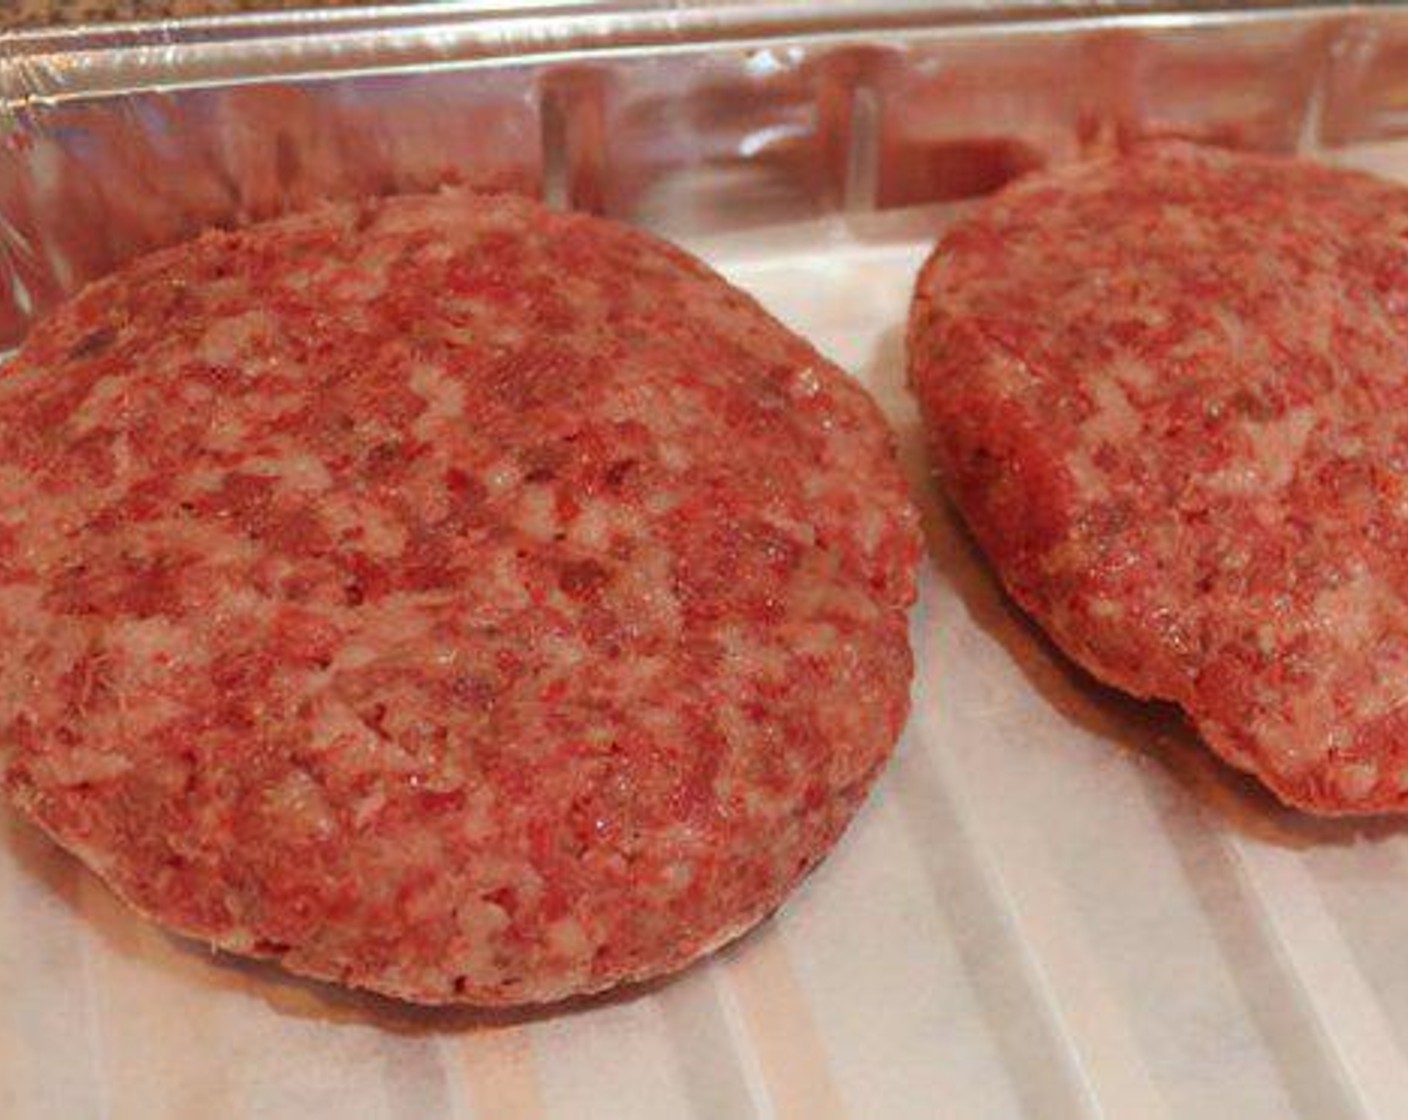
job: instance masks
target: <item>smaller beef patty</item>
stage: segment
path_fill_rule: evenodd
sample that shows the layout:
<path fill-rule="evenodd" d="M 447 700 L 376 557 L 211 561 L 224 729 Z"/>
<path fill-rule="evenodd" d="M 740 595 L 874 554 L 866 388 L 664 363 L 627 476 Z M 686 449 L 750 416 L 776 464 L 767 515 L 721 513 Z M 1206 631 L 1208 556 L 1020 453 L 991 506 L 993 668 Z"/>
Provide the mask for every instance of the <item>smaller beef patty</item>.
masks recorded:
<path fill-rule="evenodd" d="M 1182 706 L 1215 752 L 1258 777 L 1287 803 L 1321 814 L 1408 809 L 1408 190 L 1372 177 L 1285 159 L 1163 144 L 1026 178 L 982 205 L 943 239 L 919 278 L 910 327 L 910 374 L 948 490 L 1011 593 L 1068 654 L 1101 679 L 1138 696 L 1169 699 Z"/>
<path fill-rule="evenodd" d="M 745 296 L 682 251 L 620 226 L 511 197 L 448 192 L 325 209 L 163 250 L 90 287 L 37 328 L 0 382 L 0 752 L 6 789 L 19 806 L 140 910 L 174 929 L 305 973 L 414 1000 L 506 1004 L 554 999 L 676 969 L 756 923 L 835 842 L 891 748 L 905 716 L 911 667 L 905 624 L 918 550 L 915 523 L 883 420 L 864 392 Z"/>

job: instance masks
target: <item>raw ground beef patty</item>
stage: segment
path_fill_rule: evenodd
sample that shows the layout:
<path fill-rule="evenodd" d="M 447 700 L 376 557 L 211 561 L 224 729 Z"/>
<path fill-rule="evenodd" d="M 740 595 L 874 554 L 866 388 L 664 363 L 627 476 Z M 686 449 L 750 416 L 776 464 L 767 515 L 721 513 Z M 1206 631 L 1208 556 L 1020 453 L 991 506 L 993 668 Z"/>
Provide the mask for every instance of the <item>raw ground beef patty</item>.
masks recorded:
<path fill-rule="evenodd" d="M 511 197 L 451 192 L 326 209 L 161 251 L 90 287 L 37 328 L 0 380 L 0 724 L 5 786 L 18 805 L 143 912 L 182 932 L 310 974 L 415 1000 L 502 1004 L 548 1000 L 678 968 L 758 921 L 838 837 L 891 748 L 905 716 L 911 667 L 905 620 L 918 550 L 915 524 L 884 422 L 865 393 L 743 295 L 683 252 L 622 227 Z"/>
<path fill-rule="evenodd" d="M 1135 694 L 1179 703 L 1215 751 L 1255 775 L 1288 803 L 1322 814 L 1408 809 L 1408 190 L 1366 176 L 1283 159 L 1166 144 L 1026 178 L 984 204 L 944 238 L 920 276 L 910 326 L 910 374 L 948 490 L 1012 594 L 1072 657 L 1103 680 Z"/>

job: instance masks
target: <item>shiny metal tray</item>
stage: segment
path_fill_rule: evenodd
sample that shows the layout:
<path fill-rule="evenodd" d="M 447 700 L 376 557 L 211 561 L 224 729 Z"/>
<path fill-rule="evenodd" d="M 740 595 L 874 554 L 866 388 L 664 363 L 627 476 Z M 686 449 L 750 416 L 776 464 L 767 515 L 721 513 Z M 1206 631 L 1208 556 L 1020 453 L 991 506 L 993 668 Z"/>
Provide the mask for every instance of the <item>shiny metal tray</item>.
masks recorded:
<path fill-rule="evenodd" d="M 1408 10 L 1387 6 L 1160 9 L 1104 5 L 846 2 L 826 6 L 768 0 L 673 7 L 561 2 L 511 10 L 466 3 L 35 33 L 0 39 L 0 345 L 17 341 L 43 307 L 131 255 L 213 224 L 243 222 L 318 199 L 468 181 L 518 188 L 653 227 L 699 251 L 868 384 L 897 428 L 931 546 L 911 631 L 918 662 L 913 715 L 893 765 L 838 850 L 773 921 L 681 979 L 543 1016 L 419 1011 L 345 994 L 195 949 L 133 917 L 26 825 L 0 810 L 0 1115 L 22 1117 L 603 1117 L 1002 1117 L 1397 1118 L 1408 1114 L 1408 831 L 1392 822 L 1328 823 L 1299 819 L 1209 757 L 1170 712 L 1117 698 L 1073 670 L 1011 609 L 928 482 L 916 416 L 903 388 L 902 326 L 913 275 L 934 237 L 965 203 L 1029 168 L 1153 133 L 1308 153 L 1408 178 Z"/>
<path fill-rule="evenodd" d="M 34 32 L 0 38 L 0 344 L 15 342 L 37 310 L 133 253 L 211 225 L 257 218 L 322 197 L 425 188 L 451 179 L 537 191 L 559 203 L 596 210 L 671 233 L 762 225 L 830 212 L 881 209 L 973 196 L 1032 166 L 1132 132 L 1171 131 L 1278 149 L 1348 144 L 1395 134 L 1408 93 L 1402 74 L 1408 22 L 1395 8 L 1327 6 L 1245 9 L 921 0 L 841 0 L 824 5 L 785 0 L 677 5 L 546 3 L 499 7 L 476 2 L 233 17 Z"/>

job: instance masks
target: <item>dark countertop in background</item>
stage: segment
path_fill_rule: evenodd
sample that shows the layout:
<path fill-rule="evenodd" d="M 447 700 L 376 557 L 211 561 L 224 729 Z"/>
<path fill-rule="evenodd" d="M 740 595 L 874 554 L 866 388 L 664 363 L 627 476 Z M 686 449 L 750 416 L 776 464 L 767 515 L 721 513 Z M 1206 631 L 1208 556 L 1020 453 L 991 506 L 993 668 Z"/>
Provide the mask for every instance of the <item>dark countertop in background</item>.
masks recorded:
<path fill-rule="evenodd" d="M 0 29 L 29 28 L 57 25 L 165 18 L 183 16 L 323 7 L 343 7 L 374 0 L 11 0 L 7 3 L 0 0 Z"/>

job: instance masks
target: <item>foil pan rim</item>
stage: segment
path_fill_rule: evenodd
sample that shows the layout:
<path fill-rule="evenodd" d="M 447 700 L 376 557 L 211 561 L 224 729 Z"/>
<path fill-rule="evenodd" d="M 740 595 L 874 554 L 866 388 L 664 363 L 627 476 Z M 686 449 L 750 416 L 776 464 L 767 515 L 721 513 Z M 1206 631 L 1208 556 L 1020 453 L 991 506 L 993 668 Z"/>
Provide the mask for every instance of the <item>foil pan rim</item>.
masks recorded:
<path fill-rule="evenodd" d="M 876 45 L 892 45 L 908 36 L 1041 33 L 1056 27 L 1160 28 L 1205 26 L 1230 22 L 1345 19 L 1379 8 L 1401 6 L 1403 0 L 1367 0 L 1348 4 L 1325 0 L 1283 0 L 1247 5 L 1211 0 L 1183 3 L 1153 0 L 837 0 L 821 9 L 806 0 L 710 0 L 704 3 L 537 0 L 511 7 L 494 0 L 458 0 L 434 6 L 399 4 L 298 12 L 244 13 L 161 21 L 30 30 L 0 38 L 0 114 L 80 98 L 284 80 L 302 80 L 554 61 L 581 61 L 721 48 L 750 49 L 780 42 L 823 43 L 863 38 Z"/>
<path fill-rule="evenodd" d="M 1231 0 L 871 0 L 832 0 L 823 7 L 804 0 L 555 0 L 440 0 L 432 4 L 413 2 L 350 5 L 332 8 L 195 15 L 157 20 L 70 24 L 14 30 L 0 37 L 0 62 L 27 54 L 179 45 L 204 41 L 300 37 L 333 33 L 456 29 L 482 21 L 507 19 L 529 26 L 551 18 L 598 22 L 631 31 L 671 31 L 713 42 L 734 37 L 740 29 L 767 25 L 800 36 L 834 29 L 858 32 L 884 28 L 936 30 L 963 26 L 1149 16 L 1186 17 L 1195 21 L 1218 15 L 1243 18 L 1309 11 L 1348 12 L 1406 5 L 1408 0 L 1256 0 L 1244 4 Z"/>

